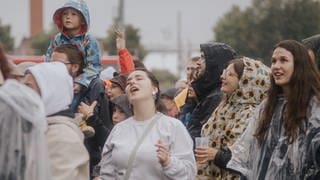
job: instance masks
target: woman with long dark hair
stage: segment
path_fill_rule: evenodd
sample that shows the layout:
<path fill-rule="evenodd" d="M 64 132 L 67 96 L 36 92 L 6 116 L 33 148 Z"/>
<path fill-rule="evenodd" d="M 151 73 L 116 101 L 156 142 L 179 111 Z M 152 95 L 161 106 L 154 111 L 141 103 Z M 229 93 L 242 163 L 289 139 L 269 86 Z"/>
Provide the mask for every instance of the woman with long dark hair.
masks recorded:
<path fill-rule="evenodd" d="M 241 172 L 248 179 L 271 179 L 275 180 L 286 179 L 320 179 L 320 147 L 320 74 L 316 66 L 311 61 L 306 48 L 299 42 L 292 40 L 284 40 L 275 45 L 271 60 L 271 87 L 268 92 L 267 98 L 260 106 L 251 120 L 247 129 L 240 139 L 231 147 L 232 157 L 227 166 L 229 168 Z"/>

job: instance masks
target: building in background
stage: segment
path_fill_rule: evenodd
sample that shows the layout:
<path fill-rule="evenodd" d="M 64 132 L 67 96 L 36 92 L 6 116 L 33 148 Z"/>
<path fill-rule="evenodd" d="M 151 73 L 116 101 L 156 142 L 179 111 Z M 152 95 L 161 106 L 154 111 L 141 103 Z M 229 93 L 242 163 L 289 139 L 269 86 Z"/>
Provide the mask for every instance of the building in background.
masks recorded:
<path fill-rule="evenodd" d="M 16 48 L 15 53 L 16 54 L 24 54 L 31 55 L 35 54 L 35 50 L 32 47 L 32 37 L 34 37 L 40 33 L 42 33 L 44 29 L 43 28 L 43 0 L 29 0 L 29 8 L 30 30 L 30 34 L 28 37 L 24 37 L 21 42 L 19 46 Z"/>

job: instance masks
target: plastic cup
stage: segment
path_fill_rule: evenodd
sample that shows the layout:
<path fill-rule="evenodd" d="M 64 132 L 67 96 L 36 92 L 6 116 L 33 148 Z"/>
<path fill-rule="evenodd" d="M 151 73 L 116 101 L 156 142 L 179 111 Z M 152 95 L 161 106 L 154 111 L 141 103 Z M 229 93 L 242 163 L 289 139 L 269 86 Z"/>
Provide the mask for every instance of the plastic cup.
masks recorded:
<path fill-rule="evenodd" d="M 200 147 L 205 148 L 209 146 L 209 137 L 196 137 L 195 139 L 195 143 L 196 147 Z"/>

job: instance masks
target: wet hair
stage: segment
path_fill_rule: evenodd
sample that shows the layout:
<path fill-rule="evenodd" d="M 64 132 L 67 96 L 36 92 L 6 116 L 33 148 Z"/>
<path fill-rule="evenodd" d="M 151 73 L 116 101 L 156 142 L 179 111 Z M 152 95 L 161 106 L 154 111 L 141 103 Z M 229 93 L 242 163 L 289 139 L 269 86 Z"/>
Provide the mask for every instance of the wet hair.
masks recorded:
<path fill-rule="evenodd" d="M 160 112 L 164 113 L 166 112 L 166 108 L 162 102 L 160 98 L 160 93 L 161 95 L 159 84 L 159 82 L 153 73 L 144 68 L 136 68 L 135 71 L 141 71 L 145 72 L 150 80 L 152 85 L 157 88 L 158 92 L 156 94 L 154 98 L 155 102 L 156 110 Z"/>
<path fill-rule="evenodd" d="M 241 79 L 244 69 L 244 63 L 242 57 L 238 58 L 237 58 L 230 61 L 229 62 L 228 64 L 231 65 L 229 64 L 233 64 L 235 72 L 237 73 L 238 77 L 238 79 Z"/>
<path fill-rule="evenodd" d="M 289 143 L 291 143 L 296 139 L 300 129 L 303 131 L 302 126 L 303 122 L 307 121 L 307 111 L 310 99 L 315 95 L 320 101 L 320 76 L 319 72 L 317 68 L 311 60 L 307 50 L 304 45 L 294 40 L 284 40 L 275 45 L 273 50 L 279 47 L 283 48 L 290 52 L 293 56 L 294 66 L 294 70 L 291 78 L 289 84 L 290 91 L 286 98 L 287 98 L 287 104 L 283 114 L 283 121 L 285 132 L 285 134 L 288 138 Z M 264 110 L 262 111 L 262 115 L 257 128 L 254 136 L 255 136 L 260 144 L 262 143 L 270 126 L 271 122 L 275 109 L 277 101 L 278 95 L 283 93 L 282 88 L 278 85 L 275 84 L 275 80 L 271 76 L 271 86 L 267 94 L 267 98 Z"/>
<path fill-rule="evenodd" d="M 143 68 L 146 69 L 146 68 L 142 61 L 140 60 L 135 60 L 133 61 L 135 69 L 139 68 L 139 69 Z"/>
<path fill-rule="evenodd" d="M 63 44 L 54 48 L 53 52 L 64 53 L 67 57 L 70 62 L 70 63 L 74 64 L 78 64 L 80 66 L 77 75 L 81 74 L 82 73 L 85 66 L 84 59 L 84 57 L 82 53 L 78 48 L 76 45 L 68 44 Z"/>
<path fill-rule="evenodd" d="M 315 57 L 315 62 L 318 67 L 319 70 L 320 68 L 320 34 L 315 34 L 317 35 L 314 35 L 310 37 L 303 39 L 302 42 L 306 47 L 307 49 L 312 51 Z"/>
<path fill-rule="evenodd" d="M 0 74 L 1 72 L 5 80 L 6 79 L 10 76 L 9 75 L 11 70 L 9 64 L 8 60 L 7 59 L 3 45 L 0 42 Z"/>

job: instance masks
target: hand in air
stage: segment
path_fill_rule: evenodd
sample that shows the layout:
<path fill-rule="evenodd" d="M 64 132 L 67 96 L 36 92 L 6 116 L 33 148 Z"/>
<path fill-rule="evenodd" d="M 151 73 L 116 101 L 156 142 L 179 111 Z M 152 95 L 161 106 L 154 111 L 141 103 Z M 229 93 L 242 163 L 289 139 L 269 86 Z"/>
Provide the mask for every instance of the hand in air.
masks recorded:
<path fill-rule="evenodd" d="M 80 104 L 78 108 L 78 112 L 83 114 L 83 117 L 86 119 L 93 115 L 94 109 L 97 104 L 97 101 L 95 101 L 90 105 L 88 105 L 82 102 Z"/>
<path fill-rule="evenodd" d="M 116 41 L 116 46 L 118 51 L 122 50 L 122 49 L 126 48 L 125 45 L 125 35 L 124 31 L 122 31 L 118 28 L 114 28 L 114 32 L 115 32 L 117 36 Z"/>

